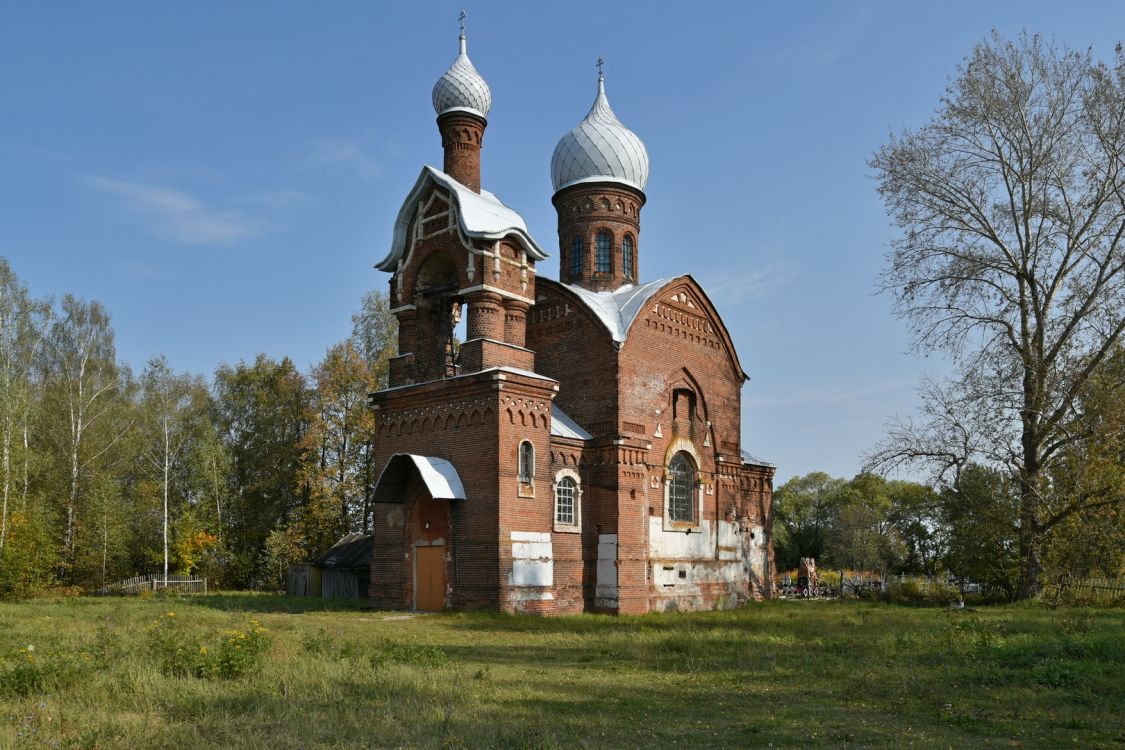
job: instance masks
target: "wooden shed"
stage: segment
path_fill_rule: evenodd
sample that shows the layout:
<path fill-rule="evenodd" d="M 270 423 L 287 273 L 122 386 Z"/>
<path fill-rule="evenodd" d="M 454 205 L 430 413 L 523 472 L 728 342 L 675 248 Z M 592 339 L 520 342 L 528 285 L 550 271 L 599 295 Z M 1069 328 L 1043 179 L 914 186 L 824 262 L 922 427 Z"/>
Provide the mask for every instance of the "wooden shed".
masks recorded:
<path fill-rule="evenodd" d="M 366 596 L 369 581 L 373 538 L 370 534 L 353 533 L 345 536 L 329 549 L 310 563 L 293 564 L 288 567 L 286 593 L 292 596 L 320 596 L 328 598 L 361 598 Z"/>

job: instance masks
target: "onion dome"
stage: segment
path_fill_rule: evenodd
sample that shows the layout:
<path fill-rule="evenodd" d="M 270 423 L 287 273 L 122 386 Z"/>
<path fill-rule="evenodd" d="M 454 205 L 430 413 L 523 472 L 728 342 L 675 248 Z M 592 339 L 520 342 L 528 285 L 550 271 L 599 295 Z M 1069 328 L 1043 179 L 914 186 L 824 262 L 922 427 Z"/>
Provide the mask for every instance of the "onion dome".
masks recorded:
<path fill-rule="evenodd" d="M 589 112 L 580 124 L 560 139 L 551 160 L 551 175 L 555 191 L 583 182 L 619 182 L 643 191 L 649 176 L 649 159 L 646 148 L 637 135 L 623 125 L 613 113 L 605 93 L 604 78 L 599 72 L 597 95 Z"/>
<path fill-rule="evenodd" d="M 460 52 L 450 67 L 435 83 L 432 93 L 433 106 L 439 116 L 448 112 L 463 111 L 486 118 L 490 110 L 492 101 L 489 87 L 473 65 L 467 54 L 466 40 L 463 25 L 459 40 Z"/>

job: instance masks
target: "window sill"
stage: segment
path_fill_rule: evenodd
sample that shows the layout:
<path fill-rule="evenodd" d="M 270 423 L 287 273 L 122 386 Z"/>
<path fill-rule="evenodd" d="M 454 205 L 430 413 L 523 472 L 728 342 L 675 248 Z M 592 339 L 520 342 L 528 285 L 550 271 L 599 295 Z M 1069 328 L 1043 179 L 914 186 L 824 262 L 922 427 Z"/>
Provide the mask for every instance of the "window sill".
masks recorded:
<path fill-rule="evenodd" d="M 581 533 L 581 527 L 577 524 L 572 525 L 555 522 L 553 530 L 558 533 L 577 534 Z"/>
<path fill-rule="evenodd" d="M 519 482 L 517 495 L 521 498 L 534 498 L 535 494 L 534 483 Z"/>

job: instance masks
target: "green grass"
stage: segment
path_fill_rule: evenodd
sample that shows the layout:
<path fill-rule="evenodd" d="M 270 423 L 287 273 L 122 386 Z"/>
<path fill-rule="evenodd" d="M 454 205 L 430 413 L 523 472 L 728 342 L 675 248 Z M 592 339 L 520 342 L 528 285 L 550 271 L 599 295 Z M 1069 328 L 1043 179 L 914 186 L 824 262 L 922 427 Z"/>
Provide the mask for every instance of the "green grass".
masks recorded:
<path fill-rule="evenodd" d="M 307 599 L 228 594 L 194 598 L 62 599 L 0 604 L 0 747 L 194 748 L 481 747 L 515 748 L 822 747 L 1125 747 L 1125 611 L 1003 606 L 964 611 L 828 602 L 771 602 L 733 611 L 618 618 L 591 616 L 543 619 L 462 612 L 391 620 L 392 615 Z M 220 670 L 219 648 L 244 669 Z M 243 653 L 239 633 L 249 633 L 257 648 Z"/>

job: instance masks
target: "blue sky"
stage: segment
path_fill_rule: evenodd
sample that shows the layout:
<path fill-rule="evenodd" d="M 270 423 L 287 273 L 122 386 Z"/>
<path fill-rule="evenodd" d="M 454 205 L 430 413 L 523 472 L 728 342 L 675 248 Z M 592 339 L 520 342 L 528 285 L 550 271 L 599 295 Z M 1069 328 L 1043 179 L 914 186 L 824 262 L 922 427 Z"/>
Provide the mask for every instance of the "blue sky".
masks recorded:
<path fill-rule="evenodd" d="M 350 331 L 350 317 L 365 290 L 386 288 L 387 276 L 371 268 L 387 251 L 394 215 L 423 163 L 442 164 L 429 90 L 456 54 L 458 2 L 7 3 L 0 12 L 0 252 L 39 297 L 69 292 L 102 301 L 113 315 L 120 357 L 136 368 L 163 352 L 176 369 L 206 373 L 262 352 L 308 367 Z M 1012 36 L 1027 28 L 1108 59 L 1125 32 L 1125 3 L 995 2 L 890 3 L 614 3 L 478 3 L 468 7 L 469 54 L 492 88 L 494 102 L 483 154 L 483 184 L 524 215 L 534 236 L 554 255 L 537 270 L 553 278 L 559 273 L 548 161 L 557 139 L 583 117 L 595 95 L 595 58 L 605 57 L 608 96 L 619 118 L 645 141 L 653 164 L 639 242 L 642 280 L 691 272 L 705 285 L 724 316 L 751 380 L 743 390 L 743 445 L 778 464 L 778 480 L 818 469 L 849 477 L 892 413 L 911 413 L 920 375 L 943 372 L 943 363 L 911 355 L 905 326 L 890 316 L 890 300 L 873 292 L 892 229 L 875 192 L 867 160 L 892 131 L 925 123 L 960 60 L 993 28 Z"/>

